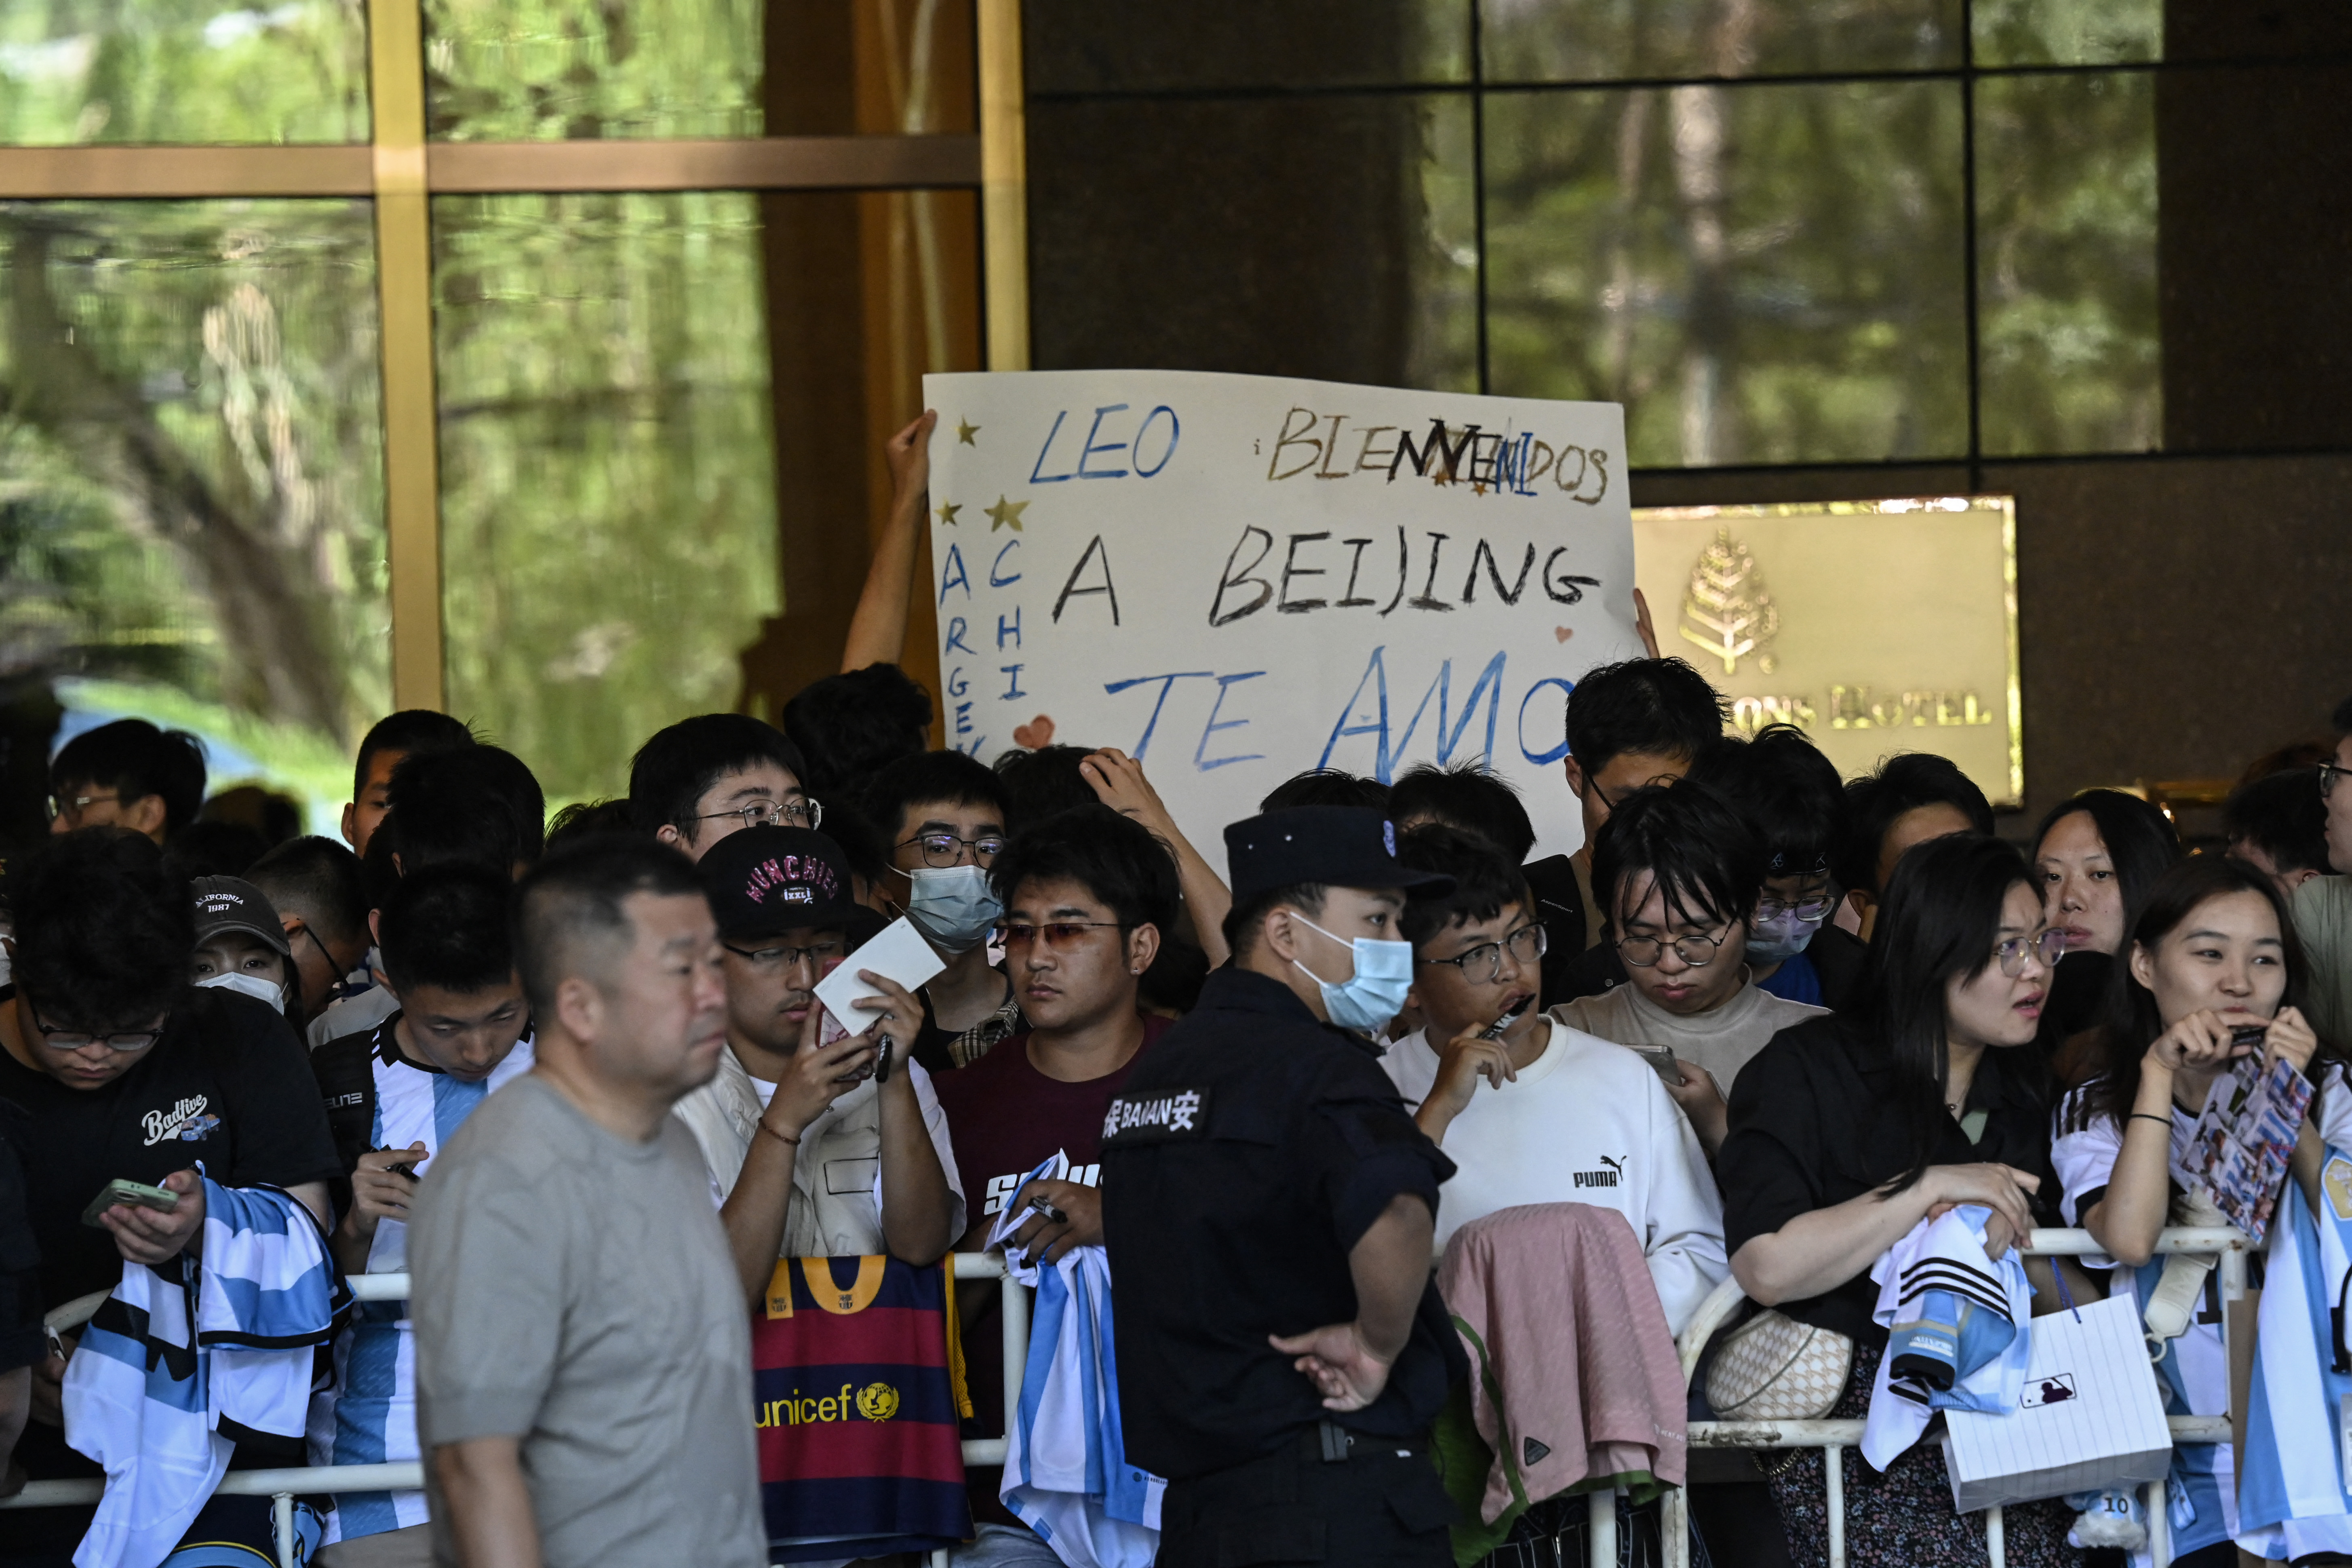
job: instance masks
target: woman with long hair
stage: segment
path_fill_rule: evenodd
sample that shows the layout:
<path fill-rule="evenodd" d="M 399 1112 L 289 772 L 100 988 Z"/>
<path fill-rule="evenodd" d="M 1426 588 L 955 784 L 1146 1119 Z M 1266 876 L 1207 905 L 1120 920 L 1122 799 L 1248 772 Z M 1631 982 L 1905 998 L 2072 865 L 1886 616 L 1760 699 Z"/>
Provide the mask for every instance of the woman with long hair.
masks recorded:
<path fill-rule="evenodd" d="M 2116 789 L 2095 788 L 2080 792 L 2052 809 L 2037 828 L 2032 862 L 2044 901 L 2044 920 L 2065 939 L 2065 952 L 2053 972 L 2039 1039 L 2062 1084 L 2072 1087 L 2097 1069 L 2087 1040 L 2067 1043 L 2097 1025 L 2107 996 L 2114 957 L 2123 945 L 2127 921 L 2156 880 L 2182 857 L 2176 827 L 2160 808 L 2142 798 Z"/>
<path fill-rule="evenodd" d="M 2306 977 L 2302 952 L 2275 884 L 2252 864 L 2209 854 L 2158 875 L 2141 900 L 2110 994 L 2107 1021 L 2096 1034 L 2101 1075 L 2066 1096 L 2055 1115 L 2053 1158 L 2064 1222 L 2086 1228 L 2120 1268 L 2110 1289 L 2137 1294 L 2152 1314 L 2150 1331 L 2167 1341 L 2158 1377 L 2174 1414 L 2219 1415 L 2229 1412 L 2229 1370 L 2216 1279 L 2207 1259 L 2151 1260 L 2158 1232 L 2168 1223 L 2221 1223 L 2176 1189 L 2168 1173 L 2171 1155 L 2186 1149 L 2212 1088 L 2241 1057 L 2259 1051 L 2291 1063 L 2322 1086 L 2301 1135 L 2292 1168 L 2309 1194 L 2317 1183 L 2325 1121 L 2352 1121 L 2352 1096 L 2343 1092 L 2343 1065 L 2322 1047 L 2299 1007 Z M 2176 1449 L 2175 1474 L 2197 1512 L 2193 1521 L 2174 1524 L 2175 1562 L 2199 1568 L 2234 1563 L 2235 1497 L 2229 1445 L 2183 1445 Z M 2351 1126 L 2328 1141 L 2352 1143 Z"/>
<path fill-rule="evenodd" d="M 1832 1416 L 1864 1415 L 1887 1334 L 1874 1320 L 1873 1264 L 1922 1220 L 1964 1203 L 1991 1208 L 1986 1249 L 1998 1257 L 2032 1228 L 2048 1170 L 2044 1064 L 2031 1048 L 2059 939 L 2044 925 L 2040 891 L 2014 847 L 1972 833 L 1922 842 L 1904 854 L 1885 890 L 1855 1007 L 1786 1028 L 1738 1076 L 1718 1165 L 1732 1268 L 1748 1296 L 1794 1320 L 1853 1340 L 1852 1371 Z M 1985 1561 L 1980 1521 L 1956 1513 L 1940 1454 L 1923 1443 L 1877 1473 L 1850 1449 L 1843 1454 L 1848 1562 L 1861 1568 L 1937 1568 Z M 1796 1563 L 1825 1561 L 1827 1531 L 1821 1453 L 1798 1449 L 1769 1479 Z M 2063 1538 L 2071 1512 L 2053 1503 L 2007 1510 L 2007 1561 L 2019 1565 L 2076 1562 Z"/>

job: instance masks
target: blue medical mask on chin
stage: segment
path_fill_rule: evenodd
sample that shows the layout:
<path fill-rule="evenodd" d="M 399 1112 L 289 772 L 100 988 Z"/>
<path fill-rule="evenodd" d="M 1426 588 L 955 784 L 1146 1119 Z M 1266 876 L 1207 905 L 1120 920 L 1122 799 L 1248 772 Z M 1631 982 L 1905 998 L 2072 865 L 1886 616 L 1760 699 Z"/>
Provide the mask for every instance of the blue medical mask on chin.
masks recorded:
<path fill-rule="evenodd" d="M 1412 947 L 1409 942 L 1360 937 L 1352 940 L 1353 973 L 1348 980 L 1336 984 L 1325 980 L 1295 959 L 1290 962 L 1318 984 L 1328 1020 L 1338 1026 L 1375 1036 L 1392 1021 L 1403 1005 L 1412 981 Z M 1334 942 L 1346 942 L 1297 914 L 1298 921 Z"/>
<path fill-rule="evenodd" d="M 1783 962 L 1801 954 L 1828 919 L 1828 913 L 1809 921 L 1801 919 L 1793 910 L 1787 910 L 1769 920 L 1755 922 L 1748 938 L 1746 952 L 1749 961 L 1769 964 Z"/>
<path fill-rule="evenodd" d="M 196 988 L 216 988 L 241 993 L 265 1003 L 282 1015 L 286 1011 L 283 987 L 258 975 L 232 972 L 214 975 L 196 983 Z"/>
<path fill-rule="evenodd" d="M 905 908 L 907 916 L 935 946 L 950 955 L 959 955 L 982 944 L 1003 916 L 1003 906 L 990 886 L 986 872 L 975 864 L 944 868 L 918 868 L 908 873 L 912 888 Z"/>

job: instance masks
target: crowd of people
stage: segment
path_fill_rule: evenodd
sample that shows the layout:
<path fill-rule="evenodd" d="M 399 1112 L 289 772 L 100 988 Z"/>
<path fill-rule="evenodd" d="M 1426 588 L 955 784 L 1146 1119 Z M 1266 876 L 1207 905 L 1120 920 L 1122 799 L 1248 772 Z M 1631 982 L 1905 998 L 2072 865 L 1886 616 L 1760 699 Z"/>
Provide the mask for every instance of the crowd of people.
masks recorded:
<path fill-rule="evenodd" d="M 1296 776 L 1226 832 L 1222 878 L 1122 752 L 1057 744 L 983 761 L 927 747 L 923 693 L 887 662 L 817 682 L 772 725 L 734 713 L 688 717 L 644 742 L 625 797 L 556 814 L 524 763 L 441 713 L 395 712 L 361 743 L 341 836 L 254 845 L 202 833 L 203 758 L 187 739 L 126 720 L 78 735 L 53 760 L 53 837 L 7 865 L 0 1054 L 0 1442 L 9 1482 L 108 1477 L 104 1503 L 0 1510 L 0 1565 L 275 1562 L 270 1500 L 215 1493 L 225 1469 L 424 1461 L 425 1489 L 324 1491 L 298 1509 L 303 1552 L 327 1567 L 879 1561 L 911 1546 L 802 1511 L 781 1534 L 765 1428 L 882 1414 L 865 1394 L 753 1394 L 754 1327 L 792 1312 L 793 1259 L 876 1259 L 841 1299 L 992 1246 L 1042 1277 L 1098 1260 L 1118 1455 L 1167 1487 L 1121 1560 L 1192 1564 L 1466 1563 L 1460 1479 L 1433 1459 L 1472 1368 L 1431 1258 L 1476 1252 L 1484 1290 L 1575 1293 L 1494 1246 L 1494 1215 L 1598 1210 L 1645 1278 L 1628 1333 L 1675 1336 L 1733 1279 L 1761 1333 L 1793 1326 L 1844 1357 L 1820 1415 L 1864 1415 L 1889 1342 L 1873 1265 L 1928 1221 L 1973 1206 L 1993 1258 L 2041 1225 L 2081 1226 L 2105 1255 L 2027 1268 L 2037 1310 L 2116 1292 L 2183 1302 L 2159 1371 L 2176 1415 L 2231 1408 L 2216 1281 L 2154 1253 L 2161 1226 L 2212 1219 L 2169 1173 L 2215 1083 L 2245 1056 L 2287 1063 L 2316 1089 L 2289 1170 L 2313 1208 L 2330 1149 L 2352 1149 L 2352 702 L 2334 715 L 2343 739 L 2258 760 L 2227 805 L 2227 847 L 2189 856 L 2164 810 L 2103 788 L 2065 800 L 2021 848 L 1958 767 L 1916 752 L 1847 783 L 1798 729 L 1727 733 L 1725 702 L 1689 665 L 1653 656 L 1590 671 L 1569 697 L 1566 775 L 1586 847 L 1530 863 L 1537 833 L 1514 786 L 1477 764 Z M 1725 1565 L 1825 1563 L 1830 1531 L 1820 1450 L 1675 1456 L 1707 1559 Z M 1935 1443 L 1878 1466 L 1843 1452 L 1846 1561 L 1912 1568 L 1983 1561 L 1982 1520 L 1958 1512 Z M 1086 1563 L 994 1468 L 970 1471 L 963 1568 Z M 2179 1561 L 2229 1563 L 2242 1534 L 2228 1444 L 2179 1458 L 2170 1527 Z M 1004 1437 L 995 1293 L 945 1298 L 969 1370 L 963 1435 Z M 2075 1508 L 2053 1500 L 2008 1510 L 2011 1563 L 2076 1562 Z M 919 981 L 863 966 L 903 920 L 932 956 Z M 1554 1525 L 1526 1500 L 1476 1551 L 1510 1552 Z M 406 1273 L 408 1300 L 350 1300 L 352 1279 Z M 845 968 L 864 989 L 837 1016 L 817 989 Z M 194 1437 L 164 1411 L 201 1364 L 196 1393 Z M 1687 1414 L 1724 1394 L 1701 1370 Z"/>

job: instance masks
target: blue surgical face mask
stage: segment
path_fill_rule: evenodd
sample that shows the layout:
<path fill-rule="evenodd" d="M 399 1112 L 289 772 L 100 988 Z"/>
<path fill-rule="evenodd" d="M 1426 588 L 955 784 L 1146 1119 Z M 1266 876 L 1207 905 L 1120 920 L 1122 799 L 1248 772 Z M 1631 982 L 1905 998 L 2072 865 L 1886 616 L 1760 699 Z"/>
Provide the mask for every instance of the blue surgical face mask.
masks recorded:
<path fill-rule="evenodd" d="M 975 865 L 962 865 L 946 868 L 918 868 L 908 873 L 912 888 L 906 908 L 907 916 L 936 947 L 953 957 L 983 943 L 1003 916 L 1003 906 L 990 886 L 986 871 Z"/>
<path fill-rule="evenodd" d="M 1353 973 L 1348 980 L 1337 984 L 1327 981 L 1294 959 L 1292 963 L 1318 984 L 1329 1022 L 1340 1027 L 1375 1036 L 1389 1025 L 1402 1008 L 1412 981 L 1412 947 L 1409 942 L 1360 937 L 1352 940 Z M 1346 942 L 1297 914 L 1297 921 L 1334 942 Z"/>
<path fill-rule="evenodd" d="M 1810 921 L 1800 918 L 1793 909 L 1752 925 L 1746 950 L 1748 960 L 1770 964 L 1784 962 L 1802 952 L 1828 918 L 1828 911 Z"/>
<path fill-rule="evenodd" d="M 196 988 L 218 988 L 241 993 L 267 1004 L 283 1015 L 285 1009 L 285 997 L 281 985 L 256 974 L 231 972 L 214 975 L 196 983 Z"/>

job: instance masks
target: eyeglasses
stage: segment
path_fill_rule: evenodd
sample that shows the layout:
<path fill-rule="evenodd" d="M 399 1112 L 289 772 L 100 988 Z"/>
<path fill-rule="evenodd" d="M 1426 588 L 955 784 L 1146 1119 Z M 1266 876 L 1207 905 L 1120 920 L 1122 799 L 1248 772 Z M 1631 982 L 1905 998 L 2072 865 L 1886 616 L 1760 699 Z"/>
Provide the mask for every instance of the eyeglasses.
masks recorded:
<path fill-rule="evenodd" d="M 957 864 L 960 850 L 969 849 L 975 863 L 984 868 L 990 866 L 1004 847 L 1006 840 L 1002 835 L 989 834 L 971 839 L 964 839 L 950 832 L 935 832 L 919 835 L 902 842 L 896 847 L 918 845 L 926 865 L 935 868 L 946 868 Z"/>
<path fill-rule="evenodd" d="M 835 940 L 802 946 L 776 945 L 748 949 L 730 943 L 721 943 L 727 950 L 763 969 L 795 966 L 806 960 L 821 970 L 846 956 L 847 948 L 845 941 Z"/>
<path fill-rule="evenodd" d="M 2332 793 L 2338 776 L 2352 771 L 2336 763 L 2323 762 L 2316 764 L 2318 772 L 2318 791 L 2323 799 L 2327 798 Z"/>
<path fill-rule="evenodd" d="M 1619 939 L 1615 944 L 1622 960 L 1629 965 L 1646 968 L 1657 965 L 1669 943 L 1686 967 L 1704 967 L 1712 962 L 1730 930 L 1727 925 L 1711 936 L 1696 932 L 1667 939 L 1651 936 L 1631 936 Z"/>
<path fill-rule="evenodd" d="M 2045 969 L 2054 966 L 2065 950 L 2065 931 L 2053 928 L 2029 937 L 2011 938 L 1997 944 L 1994 952 L 2000 970 L 2005 976 L 2015 978 L 2023 973 L 2029 953 L 2034 956 Z"/>
<path fill-rule="evenodd" d="M 823 812 L 821 804 L 814 798 L 803 797 L 781 803 L 766 799 L 755 800 L 739 808 L 698 816 L 695 820 L 713 820 L 728 817 L 739 818 L 745 828 L 776 826 L 793 826 L 814 829 L 821 825 Z"/>
<path fill-rule="evenodd" d="M 1791 913 L 1803 922 L 1824 919 L 1837 901 L 1832 895 L 1823 892 L 1791 903 L 1769 896 L 1759 898 L 1755 911 L 1757 921 L 1769 921 Z"/>
<path fill-rule="evenodd" d="M 83 1049 L 101 1041 L 110 1051 L 123 1054 L 134 1053 L 152 1047 L 161 1037 L 162 1029 L 101 1036 L 57 1028 L 46 1024 L 36 1009 L 32 1016 L 35 1027 L 49 1048 L 63 1052 Z"/>
<path fill-rule="evenodd" d="M 1522 966 L 1533 965 L 1547 952 L 1549 936 L 1541 925 L 1531 923 L 1517 929 L 1499 941 L 1480 943 L 1454 957 L 1419 961 L 1430 964 L 1447 964 L 1456 967 L 1466 982 L 1475 984 L 1492 984 L 1501 976 L 1503 954 L 1507 951 L 1515 964 Z"/>
<path fill-rule="evenodd" d="M 63 799 L 54 795 L 47 796 L 47 812 L 49 820 L 54 821 L 62 816 L 69 816 L 78 820 L 83 812 L 94 804 L 120 802 L 120 794 L 99 795 L 72 796 Z"/>
<path fill-rule="evenodd" d="M 1041 938 L 1048 951 L 1061 952 L 1075 947 L 1087 940 L 1083 933 L 1093 929 L 1124 930 L 1118 922 L 1054 921 L 1038 924 L 1006 922 L 996 927 L 997 939 L 1009 951 L 1028 948 Z"/>

